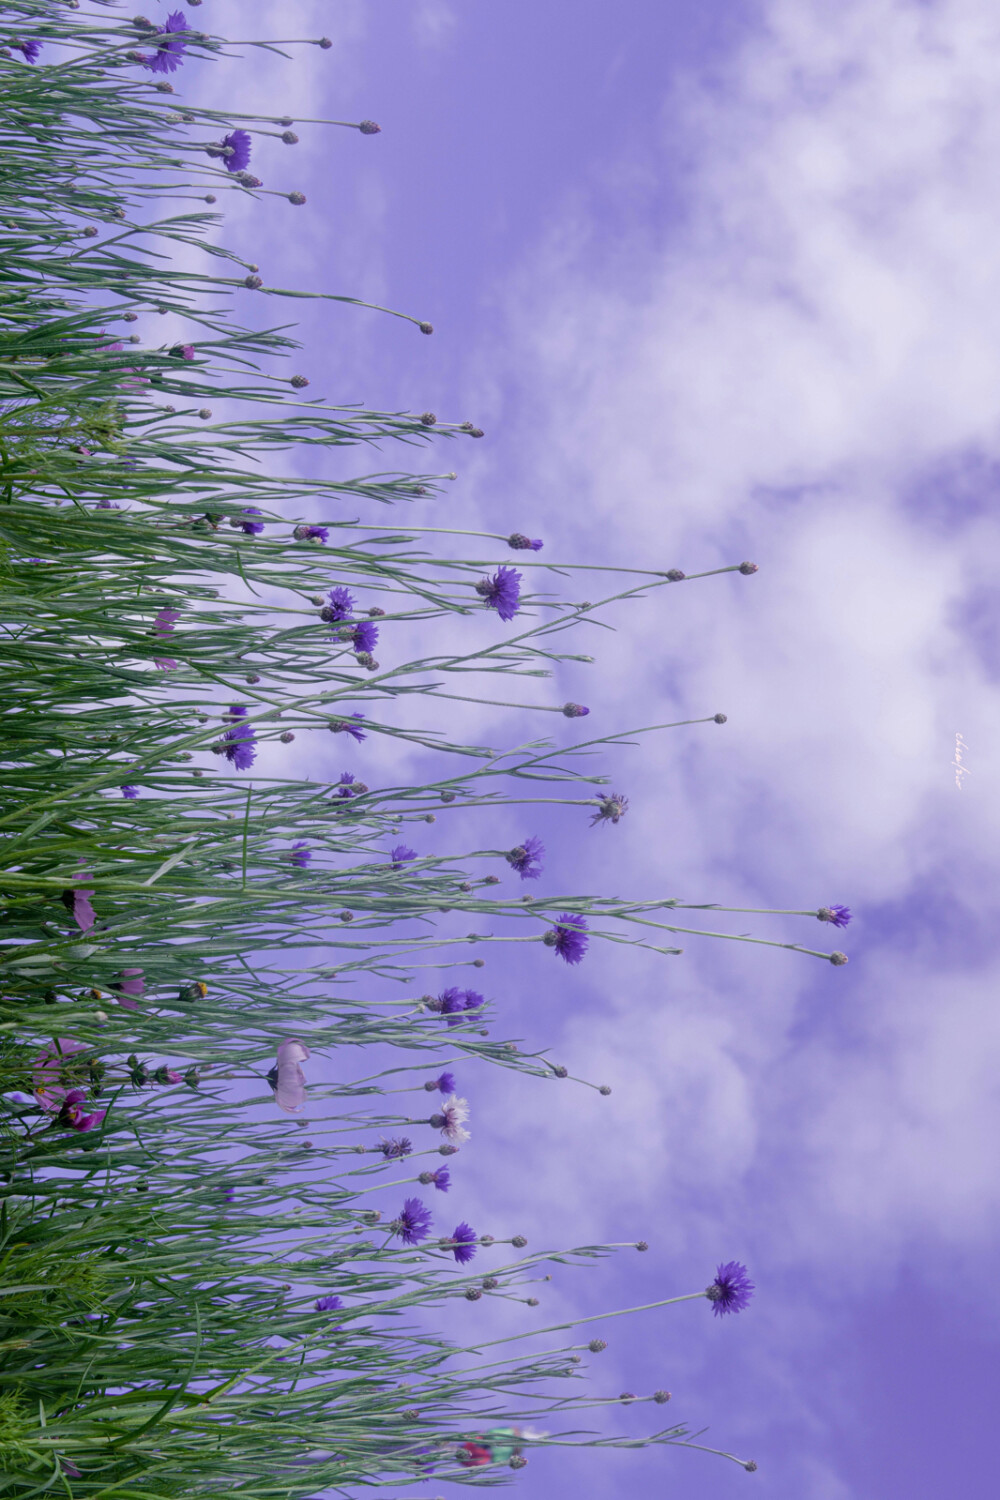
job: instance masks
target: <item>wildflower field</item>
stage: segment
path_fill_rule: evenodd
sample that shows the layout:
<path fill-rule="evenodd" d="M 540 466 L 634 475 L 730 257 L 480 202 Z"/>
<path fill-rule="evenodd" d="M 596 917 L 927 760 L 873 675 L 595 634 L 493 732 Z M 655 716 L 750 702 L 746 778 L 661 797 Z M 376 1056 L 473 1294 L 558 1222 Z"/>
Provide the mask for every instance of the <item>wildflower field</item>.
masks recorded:
<path fill-rule="evenodd" d="M 612 837 L 629 804 L 617 788 L 616 752 L 627 736 L 553 694 L 531 742 L 488 747 L 447 738 L 450 704 L 519 708 L 523 678 L 573 680 L 576 624 L 656 589 L 749 587 L 750 561 L 704 574 L 595 567 L 583 583 L 523 516 L 499 517 L 495 533 L 465 532 L 452 455 L 483 435 L 474 425 L 311 398 L 293 326 L 306 298 L 341 302 L 343 317 L 397 317 L 401 338 L 433 335 L 431 324 L 321 287 L 278 287 L 227 245 L 223 212 L 235 193 L 302 223 L 303 194 L 254 175 L 274 141 L 295 144 L 302 122 L 184 103 L 184 64 L 230 51 L 205 10 L 132 17 L 96 0 L 0 0 L 0 319 L 0 552 L 2 767 L 0 1452 L 4 1494 L 174 1497 L 221 1489 L 256 1499 L 372 1487 L 413 1495 L 512 1479 L 538 1445 L 631 1445 L 587 1380 L 588 1357 L 605 1347 L 591 1326 L 539 1325 L 532 1288 L 550 1261 L 567 1266 L 640 1244 L 537 1251 L 510 1224 L 488 1234 L 449 1207 L 476 1160 L 462 1069 L 474 1062 L 532 1074 L 540 1088 L 567 1071 L 503 1032 L 504 945 L 533 943 L 538 967 L 582 964 L 595 943 L 638 944 L 672 956 L 687 933 L 751 943 L 709 904 L 549 891 L 532 806 L 561 803 L 566 838 Z M 749 1271 L 720 1248 L 706 1288 L 665 1287 L 662 1303 L 698 1298 L 718 1317 L 743 1312 L 754 1291 Z M 428 779 L 381 786 L 365 771 L 365 751 L 381 736 L 419 754 Z M 455 1337 L 454 1302 L 502 1301 L 501 1334 L 471 1346 Z M 705 1446 L 682 1420 L 663 1425 L 666 1391 L 617 1397 L 649 1406 L 648 1443 Z M 525 834 L 516 848 L 483 848 L 476 820 L 498 806 L 516 806 Z M 296 776 L 296 754 L 310 736 L 323 743 L 327 778 Z M 835 905 L 781 915 L 845 927 L 851 913 Z M 774 945 L 841 966 L 846 955 L 790 939 Z M 441 733 L 412 728 L 414 700 L 437 706 Z M 423 853 L 421 832 L 444 822 L 449 853 Z M 308 123 L 365 137 L 380 129 L 365 120 Z"/>

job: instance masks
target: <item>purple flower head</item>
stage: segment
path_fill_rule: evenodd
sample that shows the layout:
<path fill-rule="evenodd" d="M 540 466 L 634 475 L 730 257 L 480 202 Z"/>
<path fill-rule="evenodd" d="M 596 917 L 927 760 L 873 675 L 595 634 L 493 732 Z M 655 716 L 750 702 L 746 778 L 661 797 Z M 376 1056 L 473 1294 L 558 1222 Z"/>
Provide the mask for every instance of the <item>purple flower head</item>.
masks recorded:
<path fill-rule="evenodd" d="M 451 1249 L 458 1264 L 465 1265 L 473 1258 L 476 1252 L 476 1231 L 463 1220 L 455 1229 L 446 1247 Z"/>
<path fill-rule="evenodd" d="M 32 39 L 23 42 L 19 41 L 15 41 L 10 44 L 14 49 L 21 52 L 26 62 L 34 64 L 39 54 L 42 45 L 39 41 Z"/>
<path fill-rule="evenodd" d="M 509 547 L 514 550 L 527 550 L 538 551 L 542 549 L 544 542 L 540 539 L 530 539 L 526 535 L 515 532 L 509 536 L 508 541 Z"/>
<path fill-rule="evenodd" d="M 104 1120 L 107 1111 L 96 1111 L 88 1114 L 83 1108 L 87 1093 L 82 1089 L 71 1089 L 66 1095 L 58 1116 L 60 1122 L 79 1132 L 88 1132 L 98 1127 Z"/>
<path fill-rule="evenodd" d="M 300 1064 L 311 1056 L 308 1047 L 296 1038 L 287 1038 L 278 1045 L 276 1065 L 267 1073 L 268 1081 L 275 1093 L 275 1101 L 282 1110 L 289 1113 L 297 1112 L 305 1102 L 306 1080 Z"/>
<path fill-rule="evenodd" d="M 89 898 L 94 894 L 93 890 L 73 889 L 62 892 L 61 899 L 82 931 L 87 932 L 95 925 L 96 915 Z"/>
<path fill-rule="evenodd" d="M 392 868 L 396 870 L 400 869 L 404 864 L 417 858 L 416 852 L 404 845 L 401 844 L 394 847 L 390 852 L 390 856 L 392 863 Z"/>
<path fill-rule="evenodd" d="M 391 1233 L 398 1236 L 405 1245 L 415 1245 L 427 1238 L 432 1220 L 432 1215 L 419 1198 L 409 1198 L 404 1201 L 403 1209 L 397 1218 L 390 1223 L 389 1228 Z"/>
<path fill-rule="evenodd" d="M 122 971 L 115 981 L 110 984 L 110 988 L 116 992 L 119 998 L 119 1004 L 125 1008 L 134 1011 L 138 1009 L 135 998 L 143 996 L 145 987 L 142 968 L 127 968 Z"/>
<path fill-rule="evenodd" d="M 323 612 L 329 623 L 350 619 L 354 609 L 354 600 L 350 590 L 342 586 L 337 586 L 328 591 L 329 607 Z"/>
<path fill-rule="evenodd" d="M 538 878 L 542 870 L 541 860 L 545 850 L 541 840 L 535 836 L 528 836 L 522 844 L 509 852 L 506 856 L 507 861 L 520 876 L 521 880 Z"/>
<path fill-rule="evenodd" d="M 320 1312 L 333 1311 L 340 1310 L 344 1305 L 342 1300 L 339 1296 L 333 1295 L 326 1295 L 316 1300 L 315 1305 L 315 1311 Z"/>
<path fill-rule="evenodd" d="M 352 636 L 352 648 L 357 653 L 371 653 L 377 644 L 379 633 L 378 627 L 370 621 L 362 621 L 355 626 Z"/>
<path fill-rule="evenodd" d="M 106 498 L 102 498 L 97 503 L 96 509 L 107 510 L 120 510 L 120 507 L 114 502 Z"/>
<path fill-rule="evenodd" d="M 509 622 L 518 611 L 521 579 L 522 575 L 510 566 L 502 565 L 492 577 L 483 579 L 474 586 L 487 606 L 495 609 L 502 621 Z"/>
<path fill-rule="evenodd" d="M 315 525 L 303 525 L 295 528 L 294 535 L 297 540 L 304 540 L 315 541 L 325 544 L 329 537 L 329 529 L 323 526 Z"/>
<path fill-rule="evenodd" d="M 177 34 L 188 30 L 188 24 L 182 12 L 176 11 L 169 15 L 164 25 L 157 28 L 161 39 L 157 42 L 153 55 L 145 61 L 145 66 L 154 73 L 172 73 L 180 66 L 186 46 L 185 38 Z"/>
<path fill-rule="evenodd" d="M 820 908 L 817 913 L 819 920 L 828 922 L 839 928 L 846 927 L 851 919 L 851 913 L 848 907 L 841 905 L 831 905 L 833 906 Z"/>
<path fill-rule="evenodd" d="M 340 777 L 336 792 L 337 798 L 346 799 L 356 794 L 356 790 L 359 789 L 360 784 L 356 783 L 356 779 L 352 772 L 343 772 Z"/>
<path fill-rule="evenodd" d="M 298 868 L 306 868 L 311 860 L 311 852 L 304 841 L 297 841 L 292 847 L 290 858 L 291 863 Z"/>
<path fill-rule="evenodd" d="M 607 797 L 602 799 L 597 812 L 592 815 L 591 822 L 592 827 L 598 824 L 604 824 L 608 822 L 617 825 L 626 812 L 629 804 L 627 797 L 614 791 Z"/>
<path fill-rule="evenodd" d="M 404 1158 L 413 1152 L 412 1142 L 408 1137 L 381 1139 L 378 1148 L 386 1161 Z"/>
<path fill-rule="evenodd" d="M 163 637 L 173 635 L 176 620 L 180 618 L 180 610 L 164 609 L 159 612 L 154 621 L 154 634 Z"/>
<path fill-rule="evenodd" d="M 355 724 L 346 719 L 330 723 L 331 730 L 336 733 L 347 733 L 359 744 L 367 738 L 365 731 L 360 727 L 360 723 L 364 718 L 364 713 L 356 712 L 349 717 L 355 721 Z"/>
<path fill-rule="evenodd" d="M 581 961 L 588 948 L 587 925 L 584 917 L 574 914 L 561 914 L 555 926 L 545 933 L 543 940 L 547 946 L 553 947 L 558 955 L 568 964 L 575 964 Z"/>
<path fill-rule="evenodd" d="M 238 721 L 227 730 L 223 736 L 225 758 L 238 770 L 246 770 L 253 766 L 256 756 L 256 737 L 252 725 L 243 721 L 247 713 L 247 708 L 242 705 L 233 705 L 228 711 L 229 717 Z"/>
<path fill-rule="evenodd" d="M 139 791 L 137 787 L 133 785 L 123 785 L 120 789 L 123 797 L 127 800 L 133 800 L 139 798 Z"/>
<path fill-rule="evenodd" d="M 462 1144 L 470 1138 L 470 1132 L 464 1128 L 464 1123 L 469 1115 L 469 1106 L 467 1101 L 452 1094 L 442 1098 L 440 1111 L 431 1116 L 428 1123 L 434 1128 L 439 1130 L 451 1144 Z"/>
<path fill-rule="evenodd" d="M 439 1091 L 444 1095 L 455 1093 L 456 1086 L 453 1074 L 446 1070 L 436 1079 L 427 1081 L 424 1086 L 427 1092 Z"/>
<path fill-rule="evenodd" d="M 568 701 L 562 708 L 561 712 L 568 718 L 574 718 L 588 716 L 590 711 L 588 707 Z"/>
<path fill-rule="evenodd" d="M 713 1304 L 713 1311 L 716 1316 L 731 1313 L 737 1313 L 745 1309 L 751 1300 L 755 1287 L 750 1278 L 746 1267 L 738 1262 L 732 1261 L 718 1266 L 715 1280 L 706 1290 L 705 1294 Z"/>
<path fill-rule="evenodd" d="M 450 1185 L 450 1169 L 445 1166 L 432 1171 L 425 1172 L 420 1175 L 420 1181 L 426 1185 L 433 1185 L 437 1191 L 447 1192 Z"/>
<path fill-rule="evenodd" d="M 240 530 L 246 534 L 251 534 L 255 535 L 263 532 L 265 523 L 261 522 L 245 522 L 240 523 Z M 244 507 L 242 514 L 256 516 L 261 514 L 260 508 L 252 507 Z"/>
<path fill-rule="evenodd" d="M 225 155 L 225 163 L 227 170 L 233 173 L 246 169 L 249 163 L 251 152 L 251 138 L 248 132 L 242 129 L 236 129 L 224 137 L 221 144 L 224 152 L 226 148 L 230 148 L 229 153 Z"/>
<path fill-rule="evenodd" d="M 480 1013 L 486 1001 L 482 995 L 471 990 L 463 990 L 451 986 L 443 992 L 434 1006 L 438 1013 L 446 1017 L 448 1026 L 458 1026 L 468 1012 Z"/>

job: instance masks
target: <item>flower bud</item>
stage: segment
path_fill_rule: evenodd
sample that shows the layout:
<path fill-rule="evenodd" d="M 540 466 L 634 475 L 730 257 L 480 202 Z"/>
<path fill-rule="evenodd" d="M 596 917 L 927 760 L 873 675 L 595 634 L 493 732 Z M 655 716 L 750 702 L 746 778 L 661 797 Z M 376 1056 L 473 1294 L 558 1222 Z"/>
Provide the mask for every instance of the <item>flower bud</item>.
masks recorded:
<path fill-rule="evenodd" d="M 375 122 L 369 119 L 361 121 L 358 127 L 360 132 L 366 135 L 372 135 L 381 132 L 381 127 Z"/>
<path fill-rule="evenodd" d="M 420 332 L 426 335 L 431 335 L 434 331 L 432 323 L 426 322 L 420 322 L 418 325 Z"/>
<path fill-rule="evenodd" d="M 608 1346 L 606 1340 L 595 1338 L 588 1343 L 588 1348 L 591 1353 L 598 1353 L 604 1351 Z"/>
<path fill-rule="evenodd" d="M 752 562 L 744 561 L 739 566 L 739 572 L 744 575 L 748 576 L 758 571 L 758 565 Z"/>
<path fill-rule="evenodd" d="M 512 1238 L 511 1243 L 513 1247 L 521 1249 L 525 1248 L 528 1243 L 527 1239 L 521 1235 L 517 1235 Z"/>

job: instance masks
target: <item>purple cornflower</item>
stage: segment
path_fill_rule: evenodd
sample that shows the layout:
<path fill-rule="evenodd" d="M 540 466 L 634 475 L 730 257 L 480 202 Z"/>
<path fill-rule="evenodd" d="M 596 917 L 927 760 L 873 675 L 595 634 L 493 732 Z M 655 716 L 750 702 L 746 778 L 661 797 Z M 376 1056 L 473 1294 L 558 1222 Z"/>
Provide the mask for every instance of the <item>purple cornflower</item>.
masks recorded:
<path fill-rule="evenodd" d="M 72 1089 L 66 1095 L 58 1116 L 60 1123 L 67 1125 L 79 1132 L 88 1132 L 98 1127 L 104 1120 L 106 1112 L 102 1110 L 87 1114 L 82 1107 L 86 1099 L 86 1092 L 82 1089 Z"/>
<path fill-rule="evenodd" d="M 485 998 L 480 994 L 470 990 L 461 990 L 455 987 L 450 987 L 444 991 L 437 1001 L 434 1008 L 447 1019 L 449 1027 L 461 1024 L 464 1014 L 473 1011 L 479 1012 L 485 1004 Z"/>
<path fill-rule="evenodd" d="M 398 1236 L 405 1245 L 415 1245 L 427 1238 L 432 1220 L 432 1215 L 419 1198 L 409 1198 L 404 1201 L 403 1209 L 397 1218 L 390 1223 L 388 1227 L 391 1233 Z"/>
<path fill-rule="evenodd" d="M 453 1074 L 446 1070 L 436 1079 L 427 1081 L 424 1085 L 424 1089 L 428 1092 L 439 1091 L 444 1095 L 455 1093 L 456 1085 Z"/>
<path fill-rule="evenodd" d="M 127 800 L 133 800 L 139 798 L 139 791 L 137 787 L 133 785 L 122 785 L 120 789 L 123 797 Z"/>
<path fill-rule="evenodd" d="M 350 590 L 342 586 L 337 586 L 328 591 L 329 606 L 324 611 L 324 616 L 328 622 L 340 621 L 349 619 L 354 609 L 354 600 Z"/>
<path fill-rule="evenodd" d="M 820 908 L 816 914 L 819 920 L 830 923 L 839 928 L 846 927 L 851 919 L 851 913 L 848 907 L 841 905 L 831 905 L 833 906 Z"/>
<path fill-rule="evenodd" d="M 407 1137 L 381 1139 L 378 1148 L 386 1161 L 404 1158 L 413 1152 L 412 1141 Z"/>
<path fill-rule="evenodd" d="M 324 544 L 328 541 L 329 535 L 328 527 L 304 524 L 294 528 L 293 535 L 296 540 L 304 540 L 317 541 Z"/>
<path fill-rule="evenodd" d="M 717 1316 L 730 1313 L 737 1313 L 745 1309 L 751 1300 L 755 1287 L 750 1278 L 746 1267 L 738 1262 L 732 1261 L 718 1266 L 715 1280 L 706 1290 L 705 1294 L 713 1304 L 713 1313 Z"/>
<path fill-rule="evenodd" d="M 593 814 L 591 820 L 592 827 L 599 823 L 603 824 L 608 822 L 617 825 L 626 812 L 629 804 L 627 797 L 614 791 L 607 797 L 600 801 L 598 811 Z"/>
<path fill-rule="evenodd" d="M 344 1305 L 342 1300 L 339 1296 L 333 1295 L 326 1295 L 317 1299 L 315 1303 L 315 1311 L 320 1312 L 333 1311 L 340 1310 Z"/>
<path fill-rule="evenodd" d="M 401 844 L 394 847 L 390 852 L 390 856 L 392 863 L 392 868 L 395 870 L 401 869 L 404 864 L 417 858 L 416 852 L 404 845 Z"/>
<path fill-rule="evenodd" d="M 356 784 L 356 779 L 352 772 L 344 772 L 340 776 L 336 794 L 340 798 L 349 798 L 357 793 L 355 791 L 360 789 L 360 784 Z"/>
<path fill-rule="evenodd" d="M 253 726 L 245 722 L 237 722 L 227 729 L 223 737 L 225 758 L 238 770 L 247 770 L 253 765 L 256 757 L 256 738 Z M 229 710 L 230 717 L 242 721 L 247 712 L 246 706 L 234 705 Z"/>
<path fill-rule="evenodd" d="M 290 862 L 298 868 L 306 868 L 311 860 L 311 852 L 304 841 L 299 841 L 292 845 L 292 850 L 290 854 Z"/>
<path fill-rule="evenodd" d="M 355 626 L 352 637 L 352 646 L 355 653 L 371 653 L 377 644 L 379 633 L 378 627 L 370 621 L 362 621 Z"/>
<path fill-rule="evenodd" d="M 265 523 L 261 522 L 245 521 L 240 523 L 240 528 L 243 533 L 256 535 L 263 532 Z M 262 513 L 257 507 L 246 507 L 242 510 L 244 515 L 258 516 Z"/>
<path fill-rule="evenodd" d="M 180 610 L 164 609 L 159 612 L 155 618 L 153 628 L 156 635 L 163 637 L 173 635 L 176 620 L 180 618 Z"/>
<path fill-rule="evenodd" d="M 446 1248 L 451 1249 L 458 1264 L 465 1265 L 473 1258 L 476 1252 L 476 1231 L 464 1221 L 457 1225 L 450 1240 L 446 1244 Z"/>
<path fill-rule="evenodd" d="M 438 1129 L 451 1144 L 461 1144 L 470 1139 L 470 1132 L 464 1128 L 464 1121 L 469 1117 L 469 1106 L 467 1101 L 452 1094 L 442 1099 L 440 1112 L 433 1114 L 428 1121 L 432 1128 Z"/>
<path fill-rule="evenodd" d="M 127 1009 L 134 1011 L 138 1009 L 135 998 L 143 996 L 145 987 L 142 968 L 126 968 L 110 986 L 118 996 L 120 1005 Z"/>
<path fill-rule="evenodd" d="M 233 173 L 246 169 L 249 163 L 251 152 L 251 138 L 248 132 L 242 129 L 236 129 L 224 137 L 221 143 L 225 157 L 225 165 L 228 171 Z M 227 155 L 226 148 L 230 148 Z"/>
<path fill-rule="evenodd" d="M 519 533 L 513 533 L 507 538 L 509 547 L 514 550 L 527 550 L 538 551 L 542 549 L 544 542 L 540 539 L 530 539 L 526 535 Z"/>
<path fill-rule="evenodd" d="M 481 596 L 487 606 L 496 609 L 500 619 L 508 623 L 518 611 L 520 587 L 522 575 L 514 569 L 502 564 L 491 578 L 485 578 L 475 585 L 476 592 Z"/>
<path fill-rule="evenodd" d="M 71 889 L 62 892 L 61 899 L 82 931 L 87 932 L 95 925 L 96 915 L 89 898 L 94 894 L 93 890 Z"/>
<path fill-rule="evenodd" d="M 433 1185 L 437 1191 L 447 1192 L 450 1185 L 450 1169 L 445 1166 L 435 1170 L 421 1173 L 419 1180 L 423 1185 Z"/>
<path fill-rule="evenodd" d="M 364 713 L 356 712 L 349 717 L 358 722 L 352 723 L 345 719 L 331 724 L 331 730 L 336 733 L 348 733 L 359 744 L 367 738 L 365 731 L 360 727 L 360 723 L 364 718 Z"/>
<path fill-rule="evenodd" d="M 541 860 L 545 850 L 541 840 L 535 836 L 528 836 L 523 843 L 510 851 L 506 856 L 507 861 L 519 875 L 521 879 L 538 878 L 542 870 Z"/>
<path fill-rule="evenodd" d="M 172 73 L 180 66 L 186 46 L 185 38 L 177 34 L 189 30 L 188 24 L 182 12 L 177 11 L 169 14 L 164 25 L 157 28 L 161 38 L 157 43 L 152 57 L 145 59 L 145 66 L 154 73 Z"/>
<path fill-rule="evenodd" d="M 39 54 L 42 45 L 38 40 L 30 39 L 24 42 L 18 41 L 13 41 L 9 44 L 15 49 L 21 52 L 26 62 L 34 64 Z"/>
<path fill-rule="evenodd" d="M 584 917 L 574 914 L 561 914 L 555 926 L 544 935 L 543 942 L 548 946 L 555 948 L 556 952 L 568 964 L 575 964 L 581 961 L 588 948 L 587 925 Z"/>

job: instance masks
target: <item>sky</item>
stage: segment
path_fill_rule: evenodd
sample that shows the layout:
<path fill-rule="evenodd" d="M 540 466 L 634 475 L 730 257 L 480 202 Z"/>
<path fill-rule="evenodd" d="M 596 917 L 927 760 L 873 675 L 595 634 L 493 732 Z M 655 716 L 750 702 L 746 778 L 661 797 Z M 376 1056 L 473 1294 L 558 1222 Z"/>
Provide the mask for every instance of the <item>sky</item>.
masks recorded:
<path fill-rule="evenodd" d="M 538 831 L 549 850 L 542 888 L 802 911 L 841 901 L 856 914 L 843 934 L 804 916 L 702 916 L 702 926 L 849 953 L 846 968 L 775 948 L 684 937 L 679 958 L 597 944 L 574 971 L 535 946 L 487 966 L 500 1027 L 614 1093 L 480 1072 L 460 1081 L 475 1110 L 458 1210 L 496 1235 L 522 1231 L 533 1246 L 648 1240 L 590 1271 L 557 1271 L 536 1315 L 552 1322 L 702 1289 L 721 1260 L 745 1260 L 759 1290 L 739 1319 L 715 1319 L 702 1301 L 591 1327 L 610 1343 L 589 1369 L 596 1394 L 671 1389 L 670 1418 L 709 1430 L 703 1441 L 758 1462 L 756 1475 L 697 1452 L 535 1452 L 517 1484 L 525 1497 L 681 1496 L 824 1500 L 995 1494 L 992 1425 L 1000 1336 L 994 1284 L 998 1227 L 997 798 L 1000 632 L 995 589 L 1000 471 L 1000 18 L 978 0 L 635 1 L 627 7 L 557 0 L 383 0 L 378 6 L 303 0 L 280 7 L 282 36 L 330 36 L 333 47 L 191 69 L 185 83 L 241 109 L 380 122 L 378 137 L 303 124 L 298 147 L 258 141 L 253 165 L 268 187 L 306 192 L 306 207 L 237 202 L 228 223 L 267 278 L 365 297 L 432 321 L 434 336 L 368 310 L 312 304 L 300 363 L 314 394 L 478 422 L 486 438 L 441 450 L 460 477 L 422 519 L 545 537 L 544 559 L 701 570 L 753 559 L 760 572 L 689 581 L 619 608 L 580 641 L 597 663 L 566 666 L 537 700 L 587 702 L 596 733 L 726 712 L 729 722 L 669 730 L 613 754 L 606 767 L 631 804 L 619 827 L 590 829 L 580 807 L 496 815 L 498 847 Z M 197 22 L 232 36 L 271 34 L 266 8 L 207 0 Z M 663 1411 L 647 1404 L 599 1413 L 601 1431 L 639 1434 Z M 324 776 L 327 745 L 297 745 L 303 772 Z"/>

